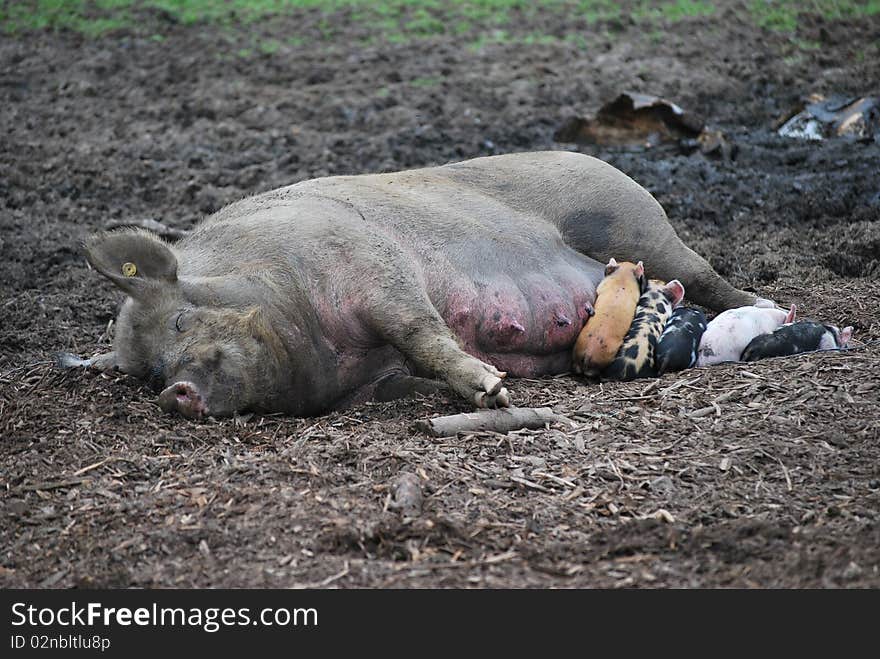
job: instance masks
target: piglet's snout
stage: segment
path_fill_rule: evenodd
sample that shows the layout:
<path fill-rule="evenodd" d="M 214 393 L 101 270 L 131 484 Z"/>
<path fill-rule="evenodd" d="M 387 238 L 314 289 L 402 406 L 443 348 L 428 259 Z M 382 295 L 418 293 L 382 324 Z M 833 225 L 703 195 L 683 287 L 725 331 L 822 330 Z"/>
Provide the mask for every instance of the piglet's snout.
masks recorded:
<path fill-rule="evenodd" d="M 178 381 L 165 389 L 159 394 L 158 403 L 165 412 L 177 412 L 188 418 L 201 418 L 207 414 L 207 404 L 196 386 L 192 382 L 184 381 Z"/>

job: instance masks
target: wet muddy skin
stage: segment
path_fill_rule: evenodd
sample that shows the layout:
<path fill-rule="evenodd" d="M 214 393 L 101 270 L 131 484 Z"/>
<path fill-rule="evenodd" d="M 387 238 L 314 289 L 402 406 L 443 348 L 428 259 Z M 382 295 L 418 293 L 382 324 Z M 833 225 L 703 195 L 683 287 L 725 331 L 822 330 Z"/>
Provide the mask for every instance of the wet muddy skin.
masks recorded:
<path fill-rule="evenodd" d="M 94 40 L 63 31 L 0 38 L 0 496 L 0 586 L 60 587 L 287 586 L 325 583 L 341 587 L 754 587 L 880 587 L 880 224 L 880 143 L 802 142 L 778 137 L 769 127 L 804 93 L 861 95 L 878 87 L 880 17 L 840 22 L 805 18 L 795 36 L 762 31 L 731 11 L 660 26 L 660 39 L 631 22 L 575 24 L 547 15 L 511 33 L 584 31 L 586 50 L 566 41 L 489 43 L 468 50 L 450 35 L 404 44 L 360 45 L 361 28 L 352 22 L 329 43 L 284 46 L 272 54 L 237 57 L 241 38 L 206 26 L 164 25 L 164 43 L 124 32 Z M 660 95 L 702 115 L 736 145 L 730 160 L 683 154 L 674 146 L 645 151 L 576 147 L 620 168 L 657 196 L 683 240 L 734 285 L 800 308 L 803 317 L 854 328 L 853 349 L 670 373 L 658 380 L 587 385 L 571 376 L 511 380 L 508 384 L 517 406 L 549 406 L 575 420 L 578 427 L 429 439 L 411 428 L 415 419 L 467 411 L 467 404 L 443 393 L 304 419 L 250 414 L 235 420 L 194 422 L 162 414 L 150 389 L 135 379 L 52 369 L 49 356 L 58 349 L 87 356 L 107 348 L 120 296 L 85 264 L 79 241 L 112 221 L 153 218 L 179 230 L 242 196 L 328 174 L 390 171 L 496 153 L 570 147 L 552 142 L 552 134 L 567 117 L 593 111 L 624 89 Z M 385 504 L 402 472 L 416 474 L 425 495 L 420 517 L 409 518 Z M 279 38 L 293 29 L 317 32 L 322 16 L 313 11 L 254 28 Z M 549 323 L 548 346 L 569 326 Z M 821 48 L 799 49 L 796 40 L 820 43 Z M 574 325 L 577 310 L 561 310 Z"/>

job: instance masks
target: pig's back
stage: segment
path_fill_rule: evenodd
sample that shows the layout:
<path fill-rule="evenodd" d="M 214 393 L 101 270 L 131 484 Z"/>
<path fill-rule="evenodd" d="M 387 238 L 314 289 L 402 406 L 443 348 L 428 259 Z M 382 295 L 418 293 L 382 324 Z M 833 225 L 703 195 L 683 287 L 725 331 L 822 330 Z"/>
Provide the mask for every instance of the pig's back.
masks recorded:
<path fill-rule="evenodd" d="M 468 272 L 491 271 L 510 261 L 523 268 L 539 268 L 542 261 L 564 254 L 569 261 L 596 263 L 569 248 L 561 235 L 571 221 L 582 222 L 585 214 L 603 219 L 615 216 L 640 217 L 660 206 L 640 185 L 615 168 L 593 157 L 567 152 L 532 152 L 480 158 L 441 166 L 390 173 L 327 177 L 309 180 L 234 202 L 205 221 L 205 225 L 232 220 L 242 221 L 259 211 L 317 203 L 332 199 L 351 212 L 339 215 L 338 222 L 367 222 L 413 249 L 420 258 L 440 253 Z M 307 219 L 292 212 L 286 219 L 290 230 Z M 645 231 L 645 227 L 634 223 L 632 231 Z"/>

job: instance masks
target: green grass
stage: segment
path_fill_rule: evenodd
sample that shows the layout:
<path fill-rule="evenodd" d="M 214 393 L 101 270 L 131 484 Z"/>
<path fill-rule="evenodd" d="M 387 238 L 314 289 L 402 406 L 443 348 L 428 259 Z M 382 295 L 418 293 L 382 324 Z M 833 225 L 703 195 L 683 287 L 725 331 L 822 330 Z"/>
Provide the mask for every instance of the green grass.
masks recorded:
<path fill-rule="evenodd" d="M 761 27 L 782 32 L 794 32 L 797 28 L 800 16 L 810 14 L 820 15 L 828 19 L 837 20 L 845 18 L 855 18 L 880 14 L 880 0 L 752 0 L 749 5 L 749 12 L 755 23 Z"/>
<path fill-rule="evenodd" d="M 638 19 L 648 19 L 677 21 L 692 17 L 712 15 L 715 11 L 715 3 L 697 0 L 678 0 L 670 2 L 640 2 L 633 11 L 633 16 Z"/>
<path fill-rule="evenodd" d="M 805 51 L 811 51 L 820 50 L 823 45 L 819 42 L 814 40 L 804 39 L 796 37 L 792 37 L 791 42 L 798 50 Z"/>
<path fill-rule="evenodd" d="M 281 42 L 277 40 L 273 39 L 266 39 L 268 40 L 260 41 L 258 47 L 260 52 L 266 55 L 271 55 L 277 52 L 281 47 Z"/>
<path fill-rule="evenodd" d="M 418 77 L 411 80 L 410 83 L 412 86 L 419 87 L 431 87 L 438 86 L 442 82 L 442 78 L 431 76 L 426 77 Z"/>
<path fill-rule="evenodd" d="M 628 16 L 651 32 L 661 22 L 675 22 L 694 17 L 714 15 L 725 0 L 633 0 L 622 7 L 618 0 L 7 0 L 0 5 L 0 31 L 11 34 L 44 30 L 73 30 L 93 37 L 123 29 L 136 32 L 149 29 L 151 34 L 160 29 L 144 13 L 160 11 L 182 25 L 209 24 L 234 28 L 269 22 L 276 16 L 307 10 L 323 12 L 325 18 L 319 25 L 320 35 L 295 34 L 285 38 L 285 44 L 299 38 L 303 46 L 317 37 L 326 41 L 337 37 L 335 28 L 341 16 L 364 27 L 371 43 L 382 41 L 397 43 L 449 34 L 463 37 L 469 43 L 498 41 L 500 30 L 510 39 L 531 43 L 549 42 L 561 37 L 528 33 L 525 38 L 521 34 L 538 13 L 552 13 L 590 24 Z M 815 13 L 831 19 L 862 17 L 880 14 L 880 0 L 749 0 L 747 16 L 757 25 L 770 30 L 793 32 L 802 16 Z M 253 51 L 270 55 L 280 49 L 281 43 L 271 41 L 263 43 L 255 42 Z"/>

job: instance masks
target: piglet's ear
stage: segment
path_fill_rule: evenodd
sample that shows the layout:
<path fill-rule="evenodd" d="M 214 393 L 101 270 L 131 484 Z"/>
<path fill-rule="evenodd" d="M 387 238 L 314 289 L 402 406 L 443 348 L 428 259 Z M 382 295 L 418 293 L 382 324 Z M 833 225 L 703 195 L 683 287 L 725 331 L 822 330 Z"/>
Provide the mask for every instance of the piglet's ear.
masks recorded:
<path fill-rule="evenodd" d="M 648 284 L 648 280 L 645 274 L 643 262 L 639 261 L 636 265 L 634 272 L 636 278 L 639 285 L 640 293 L 643 294 L 647 291 Z"/>
<path fill-rule="evenodd" d="M 792 304 L 788 313 L 784 321 L 784 324 L 790 324 L 795 322 L 797 309 L 795 304 Z"/>
<path fill-rule="evenodd" d="M 86 257 L 91 265 L 121 289 L 133 297 L 140 297 L 156 287 L 175 283 L 177 279 L 177 260 L 167 244 L 154 235 L 140 229 L 127 229 L 118 231 L 100 233 L 89 238 L 85 244 Z"/>
<path fill-rule="evenodd" d="M 615 258 L 611 257 L 609 261 L 605 268 L 605 277 L 611 274 L 618 269 L 619 266 Z"/>
<path fill-rule="evenodd" d="M 685 290 L 683 284 L 678 280 L 676 279 L 669 282 L 664 286 L 664 290 L 671 301 L 672 308 L 674 308 L 683 301 L 685 294 Z"/>
<path fill-rule="evenodd" d="M 847 326 L 840 330 L 839 337 L 839 347 L 844 348 L 848 347 L 849 341 L 851 340 L 853 332 L 853 326 Z"/>

